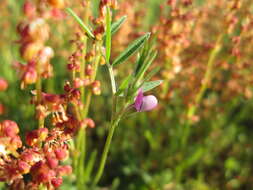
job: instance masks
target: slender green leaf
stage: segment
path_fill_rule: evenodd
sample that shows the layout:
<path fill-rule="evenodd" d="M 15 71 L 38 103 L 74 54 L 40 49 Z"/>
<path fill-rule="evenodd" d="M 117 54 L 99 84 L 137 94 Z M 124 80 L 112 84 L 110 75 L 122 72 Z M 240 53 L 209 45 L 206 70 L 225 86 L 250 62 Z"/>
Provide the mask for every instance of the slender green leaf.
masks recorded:
<path fill-rule="evenodd" d="M 138 72 L 144 63 L 146 59 L 147 60 L 149 58 L 150 52 L 149 44 L 146 42 L 141 52 L 140 51 L 140 55 L 139 55 L 136 63 L 135 74 L 134 72 L 135 76 L 139 73 Z"/>
<path fill-rule="evenodd" d="M 124 16 L 122 17 L 118 20 L 115 22 L 111 24 L 111 36 L 117 32 L 125 21 L 127 17 L 128 16 Z M 104 34 L 103 38 L 105 41 L 106 35 L 106 34 Z"/>
<path fill-rule="evenodd" d="M 78 17 L 74 11 L 70 8 L 66 8 L 66 10 L 78 23 L 81 27 L 86 32 L 89 37 L 94 39 L 95 38 L 93 34 L 89 28 L 84 24 L 80 17 Z"/>
<path fill-rule="evenodd" d="M 109 6 L 107 6 L 106 11 L 106 62 L 108 63 L 110 62 L 111 48 L 111 12 Z"/>
<path fill-rule="evenodd" d="M 159 72 L 160 68 L 161 67 L 157 67 L 155 68 L 149 72 L 145 78 L 144 77 L 144 82 L 149 81 L 153 76 Z"/>
<path fill-rule="evenodd" d="M 158 86 L 164 81 L 162 80 L 158 80 L 154 81 L 146 82 L 142 85 L 142 89 L 144 93 L 145 92 L 149 91 Z"/>
<path fill-rule="evenodd" d="M 142 65 L 140 69 L 138 71 L 136 78 L 138 80 L 142 78 L 144 74 L 153 62 L 157 55 L 157 52 L 152 52 L 150 55 L 148 60 L 145 60 L 145 61 Z"/>
<path fill-rule="evenodd" d="M 132 76 L 133 75 L 129 75 L 128 77 L 124 79 L 120 86 L 115 95 L 117 95 L 117 96 L 122 94 L 125 89 L 127 88 L 129 83 Z"/>
<path fill-rule="evenodd" d="M 112 35 L 117 32 L 125 21 L 126 21 L 127 17 L 128 16 L 122 16 L 121 18 L 112 24 L 111 29 L 111 33 Z"/>
<path fill-rule="evenodd" d="M 127 60 L 130 56 L 134 54 L 138 49 L 142 47 L 146 40 L 150 37 L 150 33 L 148 33 L 143 36 L 139 38 L 132 43 L 127 47 L 125 51 L 124 51 L 114 60 L 113 65 L 117 65 L 122 63 Z"/>

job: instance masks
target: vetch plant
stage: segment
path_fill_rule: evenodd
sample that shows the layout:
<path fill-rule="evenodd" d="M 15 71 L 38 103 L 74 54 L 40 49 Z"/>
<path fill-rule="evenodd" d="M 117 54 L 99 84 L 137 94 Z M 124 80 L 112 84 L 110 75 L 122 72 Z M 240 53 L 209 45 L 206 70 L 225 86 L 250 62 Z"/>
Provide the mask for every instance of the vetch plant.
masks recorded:
<path fill-rule="evenodd" d="M 59 188 L 63 182 L 63 176 L 72 174 L 72 168 L 77 189 L 81 190 L 96 187 L 102 177 L 114 133 L 121 120 L 137 112 L 149 111 L 155 108 L 158 103 L 157 97 L 150 95 L 144 96 L 144 93 L 160 85 L 162 81 L 149 81 L 160 69 L 153 69 L 149 74 L 145 74 L 156 57 L 156 52 L 149 43 L 150 33 L 145 34 L 134 41 L 121 53 L 115 59 L 111 59 L 112 36 L 126 20 L 125 16 L 112 24 L 112 9 L 117 7 L 116 1 L 101 0 L 99 6 L 99 15 L 90 27 L 90 15 L 91 1 L 86 2 L 84 19 L 80 18 L 71 8 L 65 9 L 80 25 L 82 32 L 76 33 L 76 39 L 72 40 L 75 50 L 68 59 L 67 68 L 72 78 L 64 83 L 64 93 L 58 94 L 45 92 L 42 80 L 53 76 L 53 66 L 49 63 L 54 54 L 51 47 L 45 46 L 46 42 L 50 38 L 49 31 L 49 26 L 46 21 L 48 15 L 52 16 L 51 7 L 55 11 L 64 7 L 64 1 L 39 1 L 34 4 L 27 0 L 24 5 L 24 12 L 27 18 L 19 24 L 18 29 L 21 56 L 26 63 L 15 63 L 15 67 L 19 72 L 21 79 L 21 88 L 25 89 L 28 85 L 34 85 L 36 89 L 31 91 L 32 97 L 31 103 L 35 105 L 36 119 L 38 123 L 38 128 L 27 132 L 23 142 L 19 134 L 20 128 L 16 122 L 7 119 L 0 123 L 0 180 L 6 182 L 10 189 L 46 189 L 50 190 Z M 97 151 L 93 151 L 87 160 L 87 129 L 95 127 L 95 122 L 88 117 L 92 96 L 101 94 L 101 82 L 95 78 L 100 65 L 106 65 L 110 79 L 112 104 L 110 124 L 108 134 L 96 172 L 93 174 Z M 134 69 L 131 75 L 125 78 L 119 87 L 115 80 L 114 67 L 124 63 L 137 52 L 138 54 Z M 1 84 L 2 90 L 6 89 L 8 85 L 2 79 Z M 64 163 L 69 158 L 72 163 Z"/>
<path fill-rule="evenodd" d="M 96 186 L 102 176 L 111 144 L 112 139 L 115 130 L 122 118 L 131 113 L 131 108 L 135 107 L 137 112 L 148 111 L 156 107 L 158 101 L 154 95 L 145 96 L 141 93 L 148 91 L 161 84 L 162 81 L 156 81 L 148 82 L 158 70 L 156 69 L 144 78 L 145 73 L 156 56 L 156 52 L 148 44 L 148 40 L 150 36 L 150 32 L 132 42 L 125 50 L 112 61 L 111 58 L 111 44 L 112 36 L 120 27 L 127 18 L 124 16 L 114 23 L 112 23 L 112 14 L 111 9 L 114 2 L 100 1 L 100 14 L 104 16 L 104 25 L 101 26 L 100 30 L 91 31 L 90 27 L 83 22 L 69 7 L 67 11 L 79 24 L 85 33 L 89 40 L 98 45 L 99 52 L 97 50 L 94 56 L 97 57 L 101 56 L 101 58 L 105 60 L 105 64 L 108 70 L 111 82 L 112 100 L 112 109 L 111 118 L 108 135 L 106 141 L 97 172 L 96 171 L 95 177 L 88 177 L 92 186 Z M 139 50 L 138 58 L 135 65 L 135 69 L 131 76 L 123 80 L 122 84 L 118 87 L 116 83 L 114 72 L 114 67 L 125 62 L 129 58 Z M 85 185 L 84 182 L 79 182 L 83 176 L 79 174 L 87 172 L 87 167 L 85 171 L 79 170 L 77 181 L 77 183 Z M 79 144 L 83 139 L 78 137 L 77 144 Z M 106 31 L 98 35 L 97 31 Z M 86 160 L 80 160 L 78 161 L 84 163 Z M 103 44 L 105 44 L 105 50 L 103 50 Z M 77 165 L 77 171 L 80 166 Z M 119 102 L 119 99 L 124 100 Z M 79 186 L 80 189 L 84 187 Z"/>

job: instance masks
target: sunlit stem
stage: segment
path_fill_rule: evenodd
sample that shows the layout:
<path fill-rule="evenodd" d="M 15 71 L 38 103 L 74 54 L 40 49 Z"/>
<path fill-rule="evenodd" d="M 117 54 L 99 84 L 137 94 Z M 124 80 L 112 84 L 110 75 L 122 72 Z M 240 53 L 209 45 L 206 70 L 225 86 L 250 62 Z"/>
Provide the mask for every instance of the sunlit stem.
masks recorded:
<path fill-rule="evenodd" d="M 42 87 L 41 76 L 40 65 L 39 61 L 37 61 L 36 66 L 37 77 L 36 84 L 36 93 L 37 101 L 37 105 L 40 105 L 41 104 L 42 94 Z M 44 126 L 44 118 L 39 117 L 38 122 L 38 126 L 39 128 L 43 128 Z"/>

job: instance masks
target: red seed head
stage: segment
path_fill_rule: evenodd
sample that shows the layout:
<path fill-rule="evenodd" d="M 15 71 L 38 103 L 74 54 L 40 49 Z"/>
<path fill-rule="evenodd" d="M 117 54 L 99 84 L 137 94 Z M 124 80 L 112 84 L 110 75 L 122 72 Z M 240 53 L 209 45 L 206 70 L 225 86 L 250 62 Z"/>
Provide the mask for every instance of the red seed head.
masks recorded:
<path fill-rule="evenodd" d="M 38 136 L 41 142 L 42 141 L 43 141 L 47 138 L 48 134 L 48 129 L 46 128 L 41 128 L 37 130 Z"/>
<path fill-rule="evenodd" d="M 90 118 L 86 118 L 83 120 L 83 124 L 88 127 L 93 128 L 95 127 L 95 122 Z"/>
<path fill-rule="evenodd" d="M 57 172 L 60 176 L 69 175 L 72 173 L 72 167 L 68 165 L 64 165 L 66 166 L 62 166 L 57 168 Z"/>
<path fill-rule="evenodd" d="M 26 142 L 29 146 L 33 146 L 38 144 L 38 136 L 39 138 L 37 130 L 33 130 L 35 131 L 31 131 L 27 133 L 26 138 Z"/>
<path fill-rule="evenodd" d="M 29 173 L 31 167 L 27 162 L 20 160 L 18 162 L 18 169 L 22 174 L 26 174 Z"/>
<path fill-rule="evenodd" d="M 53 178 L 51 181 L 52 185 L 56 188 L 57 188 L 61 185 L 63 180 L 62 179 L 61 177 L 57 178 Z"/>
<path fill-rule="evenodd" d="M 67 150 L 62 148 L 59 148 L 54 151 L 57 159 L 59 160 L 63 160 L 67 157 L 68 153 L 67 155 Z"/>
<path fill-rule="evenodd" d="M 34 68 L 30 68 L 24 73 L 23 78 L 23 82 L 26 84 L 32 84 L 36 82 L 37 80 L 37 73 L 35 69 Z"/>
<path fill-rule="evenodd" d="M 26 16 L 31 18 L 31 17 L 35 16 L 36 12 L 36 8 L 34 4 L 32 2 L 28 1 L 26 1 L 23 6 L 23 11 Z"/>
<path fill-rule="evenodd" d="M 6 136 L 11 137 L 15 137 L 19 132 L 19 128 L 17 124 L 13 121 L 9 120 L 4 120 L 2 123 L 2 131 Z"/>
<path fill-rule="evenodd" d="M 56 158 L 48 156 L 47 156 L 46 160 L 47 158 L 47 163 L 50 168 L 53 169 L 57 167 L 59 162 Z"/>

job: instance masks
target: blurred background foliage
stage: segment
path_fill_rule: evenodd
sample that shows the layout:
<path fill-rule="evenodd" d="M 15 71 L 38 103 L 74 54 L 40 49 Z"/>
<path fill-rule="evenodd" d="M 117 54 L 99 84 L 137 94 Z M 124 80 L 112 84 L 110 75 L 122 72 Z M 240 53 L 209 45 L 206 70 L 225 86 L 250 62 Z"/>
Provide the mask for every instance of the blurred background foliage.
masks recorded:
<path fill-rule="evenodd" d="M 115 13 L 116 19 L 121 15 L 128 15 L 128 21 L 113 39 L 113 56 L 121 51 L 130 41 L 143 33 L 152 30 L 154 43 L 159 52 L 155 67 L 161 67 L 160 74 L 156 77 L 164 80 L 163 86 L 154 92 L 159 96 L 159 107 L 154 111 L 129 118 L 123 121 L 117 129 L 102 184 L 108 189 L 137 190 L 213 190 L 234 189 L 249 190 L 253 189 L 253 172 L 252 129 L 253 125 L 252 116 L 253 110 L 252 91 L 253 79 L 252 52 L 253 36 L 252 23 L 253 3 L 249 0 L 228 1 L 224 0 L 195 0 L 192 4 L 182 8 L 178 0 L 178 11 L 189 13 L 188 17 L 173 20 L 172 8 L 168 5 L 171 1 L 159 0 L 151 0 L 125 1 L 121 0 L 119 4 L 119 9 Z M 22 17 L 22 0 L 2 0 L 0 4 L 0 26 L 2 31 L 0 35 L 0 76 L 7 79 L 9 83 L 8 91 L 0 94 L 0 101 L 6 108 L 5 114 L 0 116 L 1 120 L 8 118 L 17 122 L 22 129 L 22 133 L 37 127 L 34 118 L 34 107 L 30 103 L 32 86 L 25 90 L 20 90 L 20 83 L 17 75 L 11 64 L 16 60 L 21 61 L 18 50 L 16 27 Z M 51 32 L 50 45 L 55 50 L 55 56 L 52 62 L 54 67 L 54 77 L 48 80 L 43 81 L 43 87 L 45 91 L 53 93 L 62 93 L 64 81 L 69 77 L 66 70 L 67 57 L 71 54 L 72 48 L 69 43 L 75 34 L 71 29 L 74 23 L 66 19 L 62 20 L 50 21 Z M 89 148 L 102 148 L 106 135 L 106 129 L 110 108 L 108 100 L 109 92 L 109 81 L 104 74 L 105 68 L 100 67 L 99 78 L 102 82 L 102 95 L 93 99 L 90 115 L 96 122 L 96 129 L 89 132 L 90 139 L 88 143 Z M 219 34 L 222 38 L 218 42 L 221 47 L 211 69 L 208 66 L 211 52 L 216 46 Z M 195 101 L 203 84 L 203 80 L 208 69 L 212 70 L 211 75 L 199 103 Z M 132 61 L 119 67 L 117 71 L 117 77 L 119 81 L 132 67 Z M 74 189 L 71 184 L 71 177 L 65 179 L 62 189 Z M 230 23 L 224 22 L 235 16 L 237 20 L 234 28 L 230 29 Z M 81 12 L 78 0 L 68 3 Z M 238 1 L 241 5 L 233 9 L 229 5 Z M 180 38 L 173 34 L 172 38 L 166 40 L 167 36 L 171 35 L 176 29 Z M 239 36 L 241 44 L 236 44 L 235 38 Z M 197 109 L 193 112 L 189 111 L 193 107 Z M 179 46 L 180 51 L 173 52 Z M 96 6 L 93 13 L 96 14 Z M 241 54 L 236 54 L 233 50 Z"/>

